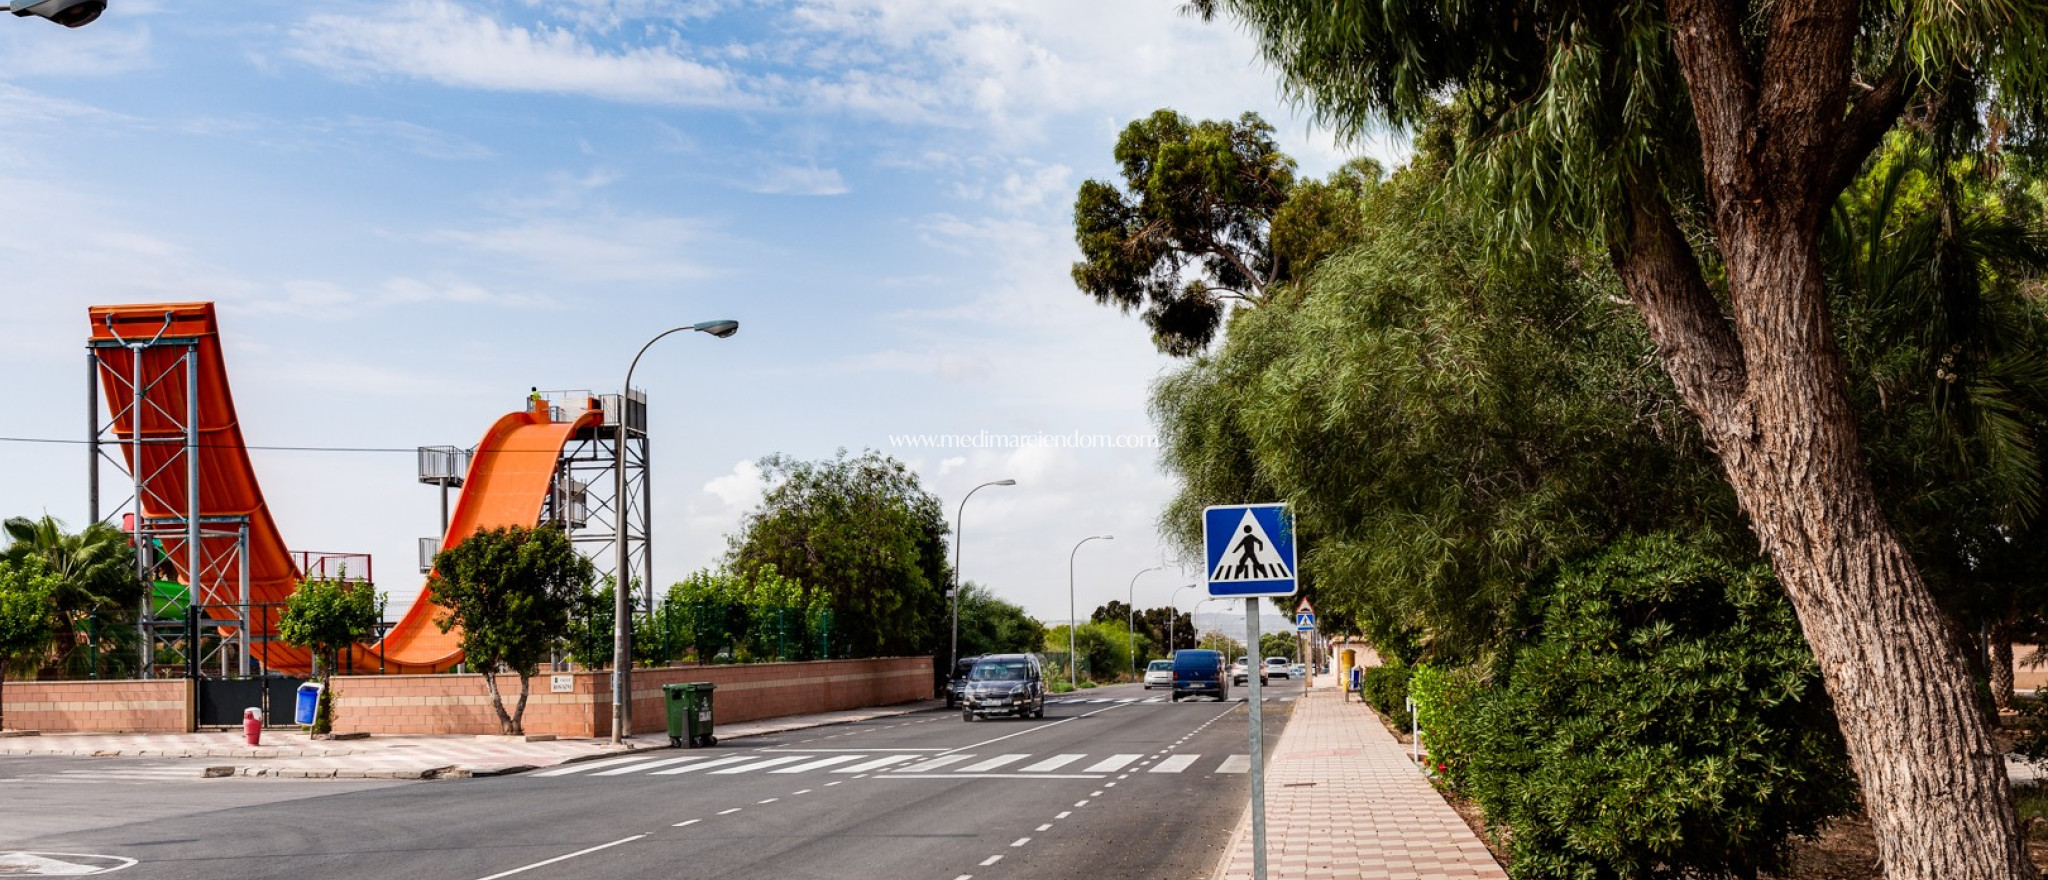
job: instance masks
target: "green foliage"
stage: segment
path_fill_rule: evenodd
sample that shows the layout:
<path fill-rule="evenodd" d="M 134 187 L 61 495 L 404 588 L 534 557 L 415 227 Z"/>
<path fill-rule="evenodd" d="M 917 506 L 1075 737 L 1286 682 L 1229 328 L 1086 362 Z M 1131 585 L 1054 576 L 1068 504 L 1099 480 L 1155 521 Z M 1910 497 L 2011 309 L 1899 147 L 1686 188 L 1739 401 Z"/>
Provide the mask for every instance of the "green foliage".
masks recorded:
<path fill-rule="evenodd" d="M 1366 702 L 1383 717 L 1403 731 L 1410 730 L 1410 714 L 1407 706 L 1414 669 L 1406 666 L 1380 666 L 1366 669 L 1362 677 L 1363 696 Z"/>
<path fill-rule="evenodd" d="M 1048 629 L 1020 606 L 995 597 L 988 589 L 970 581 L 963 586 L 958 597 L 960 621 L 959 650 L 962 657 L 993 653 L 1022 653 L 1039 651 L 1046 642 Z"/>
<path fill-rule="evenodd" d="M 1260 636 L 1260 658 L 1275 656 L 1284 656 L 1292 660 L 1297 659 L 1300 643 L 1298 638 L 1293 632 L 1278 632 L 1276 633 L 1265 633 Z"/>
<path fill-rule="evenodd" d="M 1166 466 L 1182 485 L 1160 522 L 1183 552 L 1199 552 L 1201 509 L 1209 505 L 1285 499 L 1310 541 L 1300 565 L 1324 612 L 1351 618 L 1391 656 L 1417 660 L 1425 632 L 1433 652 L 1476 657 L 1504 635 L 1504 624 L 1537 574 L 1631 529 L 1734 523 L 1734 501 L 1684 410 L 1677 405 L 1638 324 L 1616 302 L 1616 282 L 1578 250 L 1547 246 L 1504 266 L 1453 204 L 1437 204 L 1441 169 L 1418 163 L 1367 192 L 1363 201 L 1371 236 L 1323 265 L 1295 298 L 1277 300 L 1237 318 L 1223 347 L 1160 380 L 1152 399 Z"/>
<path fill-rule="evenodd" d="M 315 579 L 303 582 L 287 599 L 286 606 L 277 623 L 278 637 L 286 643 L 311 650 L 322 665 L 323 677 L 331 677 L 338 664 L 338 654 L 356 644 L 374 640 L 387 600 L 370 585 L 342 580 Z"/>
<path fill-rule="evenodd" d="M 1080 658 L 1079 670 L 1081 679 L 1114 681 L 1132 669 L 1131 652 L 1126 628 L 1120 624 L 1098 623 L 1083 623 L 1075 632 L 1074 638 Z M 1066 654 L 1069 643 L 1069 626 L 1061 624 L 1047 630 L 1043 646 L 1048 654 Z"/>
<path fill-rule="evenodd" d="M 646 641 L 664 643 L 668 660 L 692 652 L 698 663 L 728 662 L 739 663 L 773 660 L 814 659 L 830 656 L 832 615 L 822 594 L 806 592 L 799 581 L 782 576 L 772 564 L 765 564 L 747 576 L 723 570 L 702 570 L 671 587 L 656 615 L 657 636 Z"/>
<path fill-rule="evenodd" d="M 1790 606 L 1763 565 L 1729 563 L 1716 548 L 1663 535 L 1619 541 L 1591 561 L 1566 568 L 1542 599 L 1530 639 L 1499 657 L 1490 688 L 1453 674 L 1418 673 L 1411 685 L 1422 708 L 1423 739 L 1450 782 L 1484 806 L 1489 822 L 1508 828 L 1516 878 L 1669 878 L 1729 874 L 1743 877 L 1779 866 L 1790 836 L 1810 834 L 1855 805 L 1855 788 L 1829 702 Z"/>
<path fill-rule="evenodd" d="M 46 515 L 39 518 L 13 517 L 0 524 L 10 543 L 0 557 L 19 563 L 33 556 L 58 580 L 52 599 L 53 629 L 69 636 L 53 637 L 48 662 L 66 673 L 82 677 L 96 672 L 101 661 L 113 658 L 115 670 L 125 668 L 126 658 L 134 656 L 133 616 L 146 587 L 136 572 L 134 551 L 127 535 L 111 525 L 97 522 L 74 534 L 65 531 L 62 522 Z M 94 617 L 106 618 L 109 625 L 95 625 Z"/>
<path fill-rule="evenodd" d="M 32 555 L 17 560 L 0 557 L 0 687 L 4 687 L 4 679 L 19 666 L 30 665 L 44 655 L 55 632 L 52 625 L 54 597 L 62 587 L 61 579 L 49 571 L 41 558 Z M 4 718 L 0 718 L 0 729 L 4 729 Z"/>
<path fill-rule="evenodd" d="M 729 568 L 748 578 L 770 565 L 796 585 L 792 607 L 829 609 L 833 623 L 833 656 L 907 655 L 931 652 L 945 640 L 943 585 L 950 581 L 944 539 L 949 530 L 942 505 L 901 462 L 872 450 L 850 459 L 843 450 L 833 459 L 809 463 L 778 455 L 760 461 L 767 489 L 760 506 L 748 514 L 739 533 L 730 538 Z"/>
<path fill-rule="evenodd" d="M 535 529 L 504 527 L 474 534 L 437 554 L 433 564 L 435 574 L 428 585 L 433 600 L 447 611 L 435 622 L 444 633 L 460 629 L 460 643 L 470 667 L 483 674 L 506 733 L 518 734 L 530 680 L 556 644 L 569 632 L 569 613 L 594 579 L 593 569 L 558 528 L 545 526 Z M 495 678 L 500 664 L 514 672 L 520 679 L 520 701 L 511 713 L 505 711 Z"/>
<path fill-rule="evenodd" d="M 1231 662 L 1236 658 L 1245 655 L 1245 647 L 1243 643 L 1216 630 L 1211 630 L 1200 635 L 1195 647 L 1207 650 L 1214 650 L 1223 654 L 1226 663 Z"/>

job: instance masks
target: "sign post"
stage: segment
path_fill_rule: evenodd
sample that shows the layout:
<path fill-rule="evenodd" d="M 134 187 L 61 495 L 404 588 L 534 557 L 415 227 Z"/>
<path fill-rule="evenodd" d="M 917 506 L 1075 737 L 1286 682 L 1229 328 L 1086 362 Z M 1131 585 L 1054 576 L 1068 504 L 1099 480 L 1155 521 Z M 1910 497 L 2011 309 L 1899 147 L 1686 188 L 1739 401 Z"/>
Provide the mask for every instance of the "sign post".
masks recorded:
<path fill-rule="evenodd" d="M 1205 579 L 1210 597 L 1244 599 L 1247 623 L 1247 665 L 1264 662 L 1259 658 L 1259 597 L 1282 597 L 1294 595 L 1298 588 L 1296 548 L 1291 519 L 1284 504 L 1213 506 L 1204 510 Z M 1261 692 L 1258 669 L 1247 669 L 1249 729 L 1250 797 L 1253 838 L 1253 880 L 1267 880 L 1264 761 Z"/>

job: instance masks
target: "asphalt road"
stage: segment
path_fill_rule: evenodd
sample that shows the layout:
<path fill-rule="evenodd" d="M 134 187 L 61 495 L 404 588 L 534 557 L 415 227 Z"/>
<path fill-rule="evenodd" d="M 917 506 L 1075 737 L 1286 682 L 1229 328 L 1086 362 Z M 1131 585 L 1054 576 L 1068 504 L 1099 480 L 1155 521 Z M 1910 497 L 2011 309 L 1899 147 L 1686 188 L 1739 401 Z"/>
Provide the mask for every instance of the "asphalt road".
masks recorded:
<path fill-rule="evenodd" d="M 1085 877 L 1207 878 L 1223 851 L 1248 798 L 1247 715 L 1241 687 L 1234 702 L 1168 702 L 1163 693 L 1128 684 L 1055 697 L 1042 721 L 995 720 L 964 723 L 956 713 L 937 711 L 734 741 L 710 749 L 657 751 L 509 777 L 415 782 L 229 778 L 201 780 L 172 761 L 0 758 L 0 851 L 81 853 L 136 860 L 120 874 L 135 878 L 418 878 L 422 880 L 558 880 L 618 877 L 886 878 L 890 880 Z M 1300 685 L 1275 679 L 1264 704 L 1268 754 Z M 118 770 L 139 778 L 90 780 Z M 166 766 L 160 781 L 139 770 Z"/>

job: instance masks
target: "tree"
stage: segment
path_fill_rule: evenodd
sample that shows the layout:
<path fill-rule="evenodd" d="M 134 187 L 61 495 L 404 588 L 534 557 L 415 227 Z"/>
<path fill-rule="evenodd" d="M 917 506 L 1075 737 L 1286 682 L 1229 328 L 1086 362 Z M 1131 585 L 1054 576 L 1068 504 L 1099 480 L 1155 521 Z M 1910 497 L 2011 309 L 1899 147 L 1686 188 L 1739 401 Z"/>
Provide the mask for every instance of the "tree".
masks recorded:
<path fill-rule="evenodd" d="M 1209 630 L 1199 637 L 1196 647 L 1207 650 L 1214 650 L 1222 653 L 1226 664 L 1232 662 L 1239 657 L 1246 656 L 1243 643 L 1217 630 Z"/>
<path fill-rule="evenodd" d="M 331 732 L 332 679 L 340 652 L 377 637 L 385 608 L 385 599 L 370 584 L 347 581 L 345 569 L 338 579 L 317 579 L 304 582 L 287 598 L 286 606 L 277 623 L 277 635 L 286 643 L 311 650 L 318 662 L 324 687 L 312 730 L 317 735 Z"/>
<path fill-rule="evenodd" d="M 1041 650 L 1047 642 L 1047 628 L 1018 605 L 998 598 L 987 588 L 969 580 L 962 588 L 960 596 L 960 653 L 962 657 L 993 653 L 1023 653 Z"/>
<path fill-rule="evenodd" d="M 135 609 L 147 587 L 136 571 L 133 545 L 128 535 L 106 523 L 94 523 L 77 533 L 67 533 L 62 522 L 46 514 L 39 518 L 13 517 L 0 524 L 10 542 L 3 557 L 18 562 L 32 556 L 41 560 L 49 573 L 57 579 L 53 599 L 56 633 L 54 663 L 62 665 L 73 659 L 74 649 L 88 640 L 86 622 L 93 614 Z"/>
<path fill-rule="evenodd" d="M 2032 876 L 1999 755 L 1975 706 L 1957 639 L 1881 506 L 1862 452 L 1827 298 L 1821 234 L 1829 210 L 1885 134 L 1909 114 L 1956 150 L 2033 146 L 2048 120 L 2048 17 L 1992 4 L 1810 0 L 1622 5 L 1530 0 L 1439 15 L 1439 9 L 1309 0 L 1193 0 L 1204 16 L 1227 7 L 1246 22 L 1291 89 L 1346 135 L 1377 123 L 1415 124 L 1447 93 L 1467 109 L 1459 178 L 1497 201 L 1508 237 L 1526 240 L 1563 227 L 1601 237 L 1678 393 L 1716 457 L 1801 621 L 1838 711 L 1888 877 L 2011 878 Z"/>
<path fill-rule="evenodd" d="M 544 526 L 536 529 L 509 527 L 479 531 L 435 556 L 429 588 L 434 602 L 447 610 L 436 622 L 443 633 L 459 630 L 465 661 L 482 675 L 505 735 L 521 735 L 523 713 L 530 691 L 530 679 L 569 627 L 569 611 L 594 580 L 593 566 L 579 554 L 558 527 Z M 506 711 L 497 679 L 501 665 L 519 678 L 518 701 L 510 714 Z"/>
<path fill-rule="evenodd" d="M 32 556 L 19 560 L 0 558 L 0 688 L 10 671 L 28 661 L 38 658 L 46 651 L 54 630 L 51 624 L 53 597 L 61 587 L 60 579 L 49 572 L 40 558 Z M 4 694 L 0 694 L 0 706 L 4 706 Z M 0 718 L 0 729 L 4 729 L 4 718 Z"/>
<path fill-rule="evenodd" d="M 1109 681 L 1130 671 L 1132 655 L 1127 640 L 1127 632 L 1122 624 L 1082 623 L 1076 632 L 1073 641 L 1079 654 L 1078 671 L 1080 680 Z M 1047 629 L 1041 650 L 1054 654 L 1066 655 L 1069 642 L 1067 624 L 1061 624 Z"/>
<path fill-rule="evenodd" d="M 728 566 L 744 578 L 768 565 L 799 584 L 796 604 L 809 608 L 815 598 L 832 612 L 833 638 L 855 656 L 906 655 L 929 652 L 939 645 L 944 607 L 942 586 L 950 581 L 944 539 L 949 530 L 943 506 L 901 462 L 872 450 L 850 459 L 842 449 L 834 459 L 808 463 L 776 454 L 759 462 L 768 487 L 760 506 L 747 515 L 739 532 L 730 538 Z"/>
<path fill-rule="evenodd" d="M 1299 652 L 1299 639 L 1295 634 L 1287 632 L 1261 634 L 1260 640 L 1260 657 L 1281 656 L 1294 660 Z"/>

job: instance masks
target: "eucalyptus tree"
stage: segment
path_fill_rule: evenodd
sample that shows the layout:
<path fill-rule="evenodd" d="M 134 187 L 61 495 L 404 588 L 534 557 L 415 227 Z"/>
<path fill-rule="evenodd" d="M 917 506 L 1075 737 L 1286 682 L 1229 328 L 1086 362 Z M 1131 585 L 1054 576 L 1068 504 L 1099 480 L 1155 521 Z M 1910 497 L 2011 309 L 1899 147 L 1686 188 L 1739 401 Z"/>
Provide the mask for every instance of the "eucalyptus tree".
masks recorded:
<path fill-rule="evenodd" d="M 1664 368 L 1723 471 L 1797 613 L 1837 709 L 1888 877 L 2031 878 L 2001 758 L 1974 706 L 1959 642 L 1883 508 L 1866 464 L 1827 296 L 1822 232 L 1832 206 L 1888 132 L 1909 117 L 1955 151 L 2036 145 L 2048 119 L 2048 17 L 2037 5 L 1931 0 L 1675 0 L 1657 5 L 1559 0 L 1397 5 L 1346 0 L 1192 0 L 1205 17 L 1227 9 L 1247 24 L 1291 92 L 1342 133 L 1420 122 L 1446 94 L 1468 109 L 1456 177 L 1496 201 L 1503 240 L 1527 241 L 1559 228 L 1598 236 L 1656 346 Z"/>

